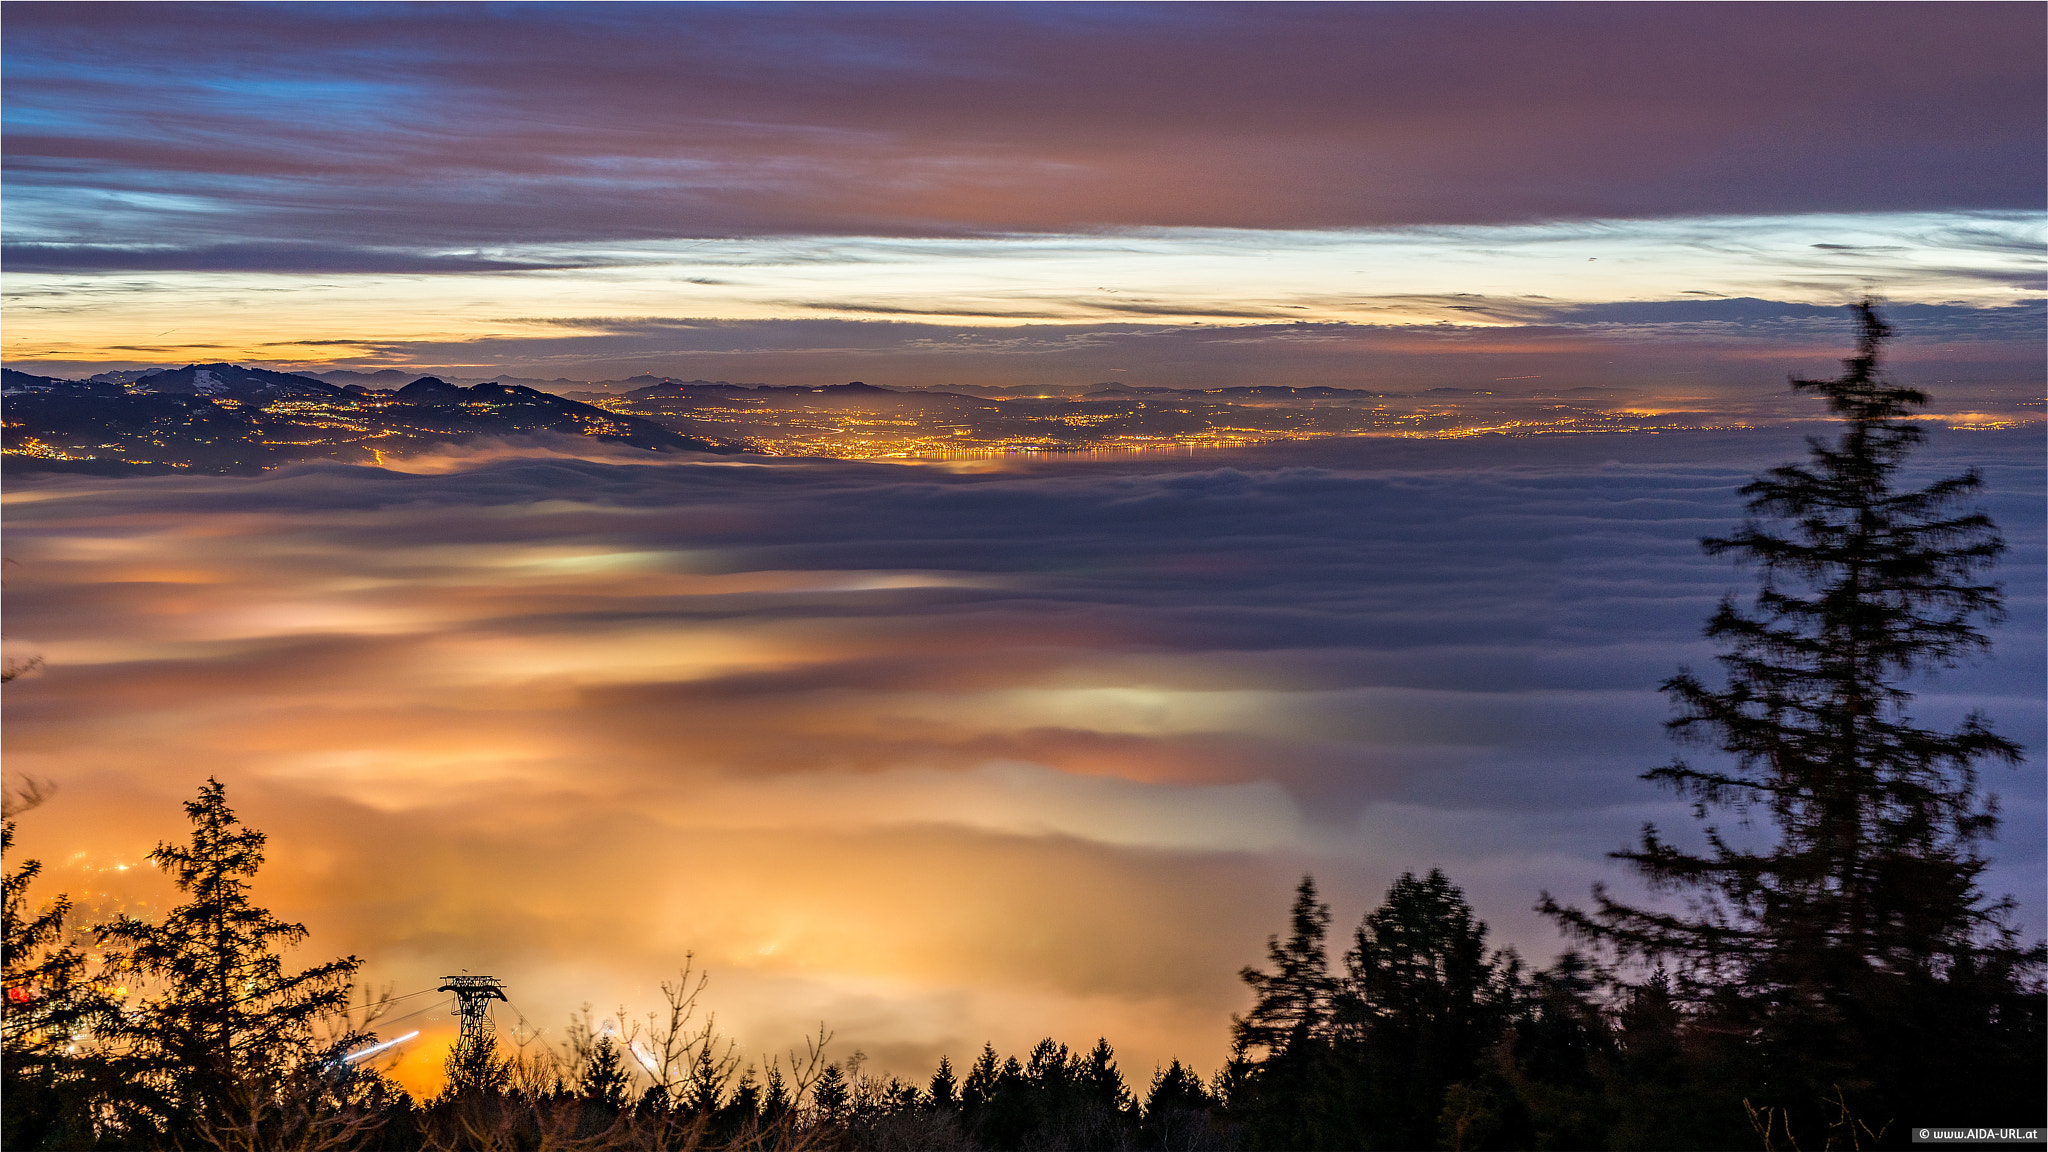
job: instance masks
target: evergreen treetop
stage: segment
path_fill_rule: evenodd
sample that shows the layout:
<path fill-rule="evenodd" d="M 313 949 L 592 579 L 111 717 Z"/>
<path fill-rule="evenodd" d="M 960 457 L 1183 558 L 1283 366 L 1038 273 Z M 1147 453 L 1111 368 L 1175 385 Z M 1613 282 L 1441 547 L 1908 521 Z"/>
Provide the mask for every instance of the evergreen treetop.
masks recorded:
<path fill-rule="evenodd" d="M 1909 1100 L 1956 1106 L 2010 1076 L 2019 1053 L 2038 1066 L 2042 946 L 2022 948 L 2007 921 L 2012 901 L 1987 899 L 1978 882 L 1989 863 L 1978 848 L 1997 828 L 1997 801 L 1978 792 L 1978 765 L 2020 760 L 2020 749 L 1974 711 L 1948 732 L 1918 725 L 1908 713 L 1912 680 L 1988 647 L 1981 626 L 2000 617 L 2001 588 L 1983 577 L 2004 547 L 1990 518 L 1965 504 L 1982 484 L 1974 470 L 1913 487 L 1902 474 L 1923 433 L 1909 418 L 1928 398 L 1885 378 L 1880 358 L 1892 331 L 1868 301 L 1855 306 L 1858 346 L 1837 378 L 1791 382 L 1823 397 L 1842 430 L 1831 442 L 1809 437 L 1807 460 L 1770 470 L 1742 489 L 1749 516 L 1734 534 L 1701 541 L 1711 555 L 1731 555 L 1753 566 L 1760 586 L 1748 606 L 1725 598 L 1705 625 L 1725 677 L 1717 687 L 1684 669 L 1662 685 L 1678 712 L 1668 725 L 1677 738 L 1723 754 L 1713 766 L 1676 759 L 1644 776 L 1692 801 L 1697 819 L 1723 808 L 1766 830 L 1733 838 L 1709 822 L 1703 851 L 1687 850 L 1646 824 L 1637 847 L 1617 852 L 1655 891 L 1685 894 L 1685 909 L 1632 906 L 1596 887 L 1590 913 L 1543 898 L 1538 907 L 1571 933 L 1641 962 L 1671 965 L 1671 989 L 1717 1036 L 1744 1037 L 1739 1057 L 1752 1063 L 1750 1091 L 1778 1108 L 1807 1106 L 1830 1091 L 1842 1117 L 1902 1116 Z"/>
<path fill-rule="evenodd" d="M 85 976 L 86 954 L 69 939 L 72 903 L 61 894 L 39 909 L 31 905 L 27 890 L 43 870 L 40 860 L 25 860 L 4 875 L 4 910 L 0 910 L 0 952 L 5 958 L 4 993 L 0 993 L 0 1054 L 12 1072 L 49 1062 L 70 1042 L 70 1032 L 104 1007 Z M 11 819 L 0 824 L 0 855 L 12 851 L 16 825 Z"/>
<path fill-rule="evenodd" d="M 323 1039 L 321 1025 L 347 1009 L 351 981 L 361 962 L 352 955 L 289 974 L 280 953 L 306 939 L 306 927 L 281 920 L 249 899 L 249 882 L 263 862 L 264 833 L 243 826 L 229 807 L 220 781 L 211 778 L 185 809 L 193 827 L 189 843 L 159 845 L 150 857 L 189 899 L 152 924 L 126 915 L 97 929 L 113 970 L 130 975 L 148 990 L 111 1031 L 119 1049 L 118 1062 L 148 1094 L 143 1109 L 174 1132 L 196 1124 L 216 1124 L 242 1110 L 263 1108 L 263 1088 L 334 1057 L 364 1039 L 343 1027 Z"/>
<path fill-rule="evenodd" d="M 948 1057 L 942 1056 L 928 1086 L 928 1099 L 933 1108 L 944 1109 L 956 1107 L 958 1100 L 958 1084 Z"/>
<path fill-rule="evenodd" d="M 1439 868 L 1421 878 L 1404 872 L 1390 888 L 1384 903 L 1361 921 L 1347 956 L 1346 1015 L 1377 1028 L 1446 1034 L 1471 1032 L 1477 1027 L 1475 1016 L 1485 1008 L 1496 966 L 1485 950 L 1486 925 L 1478 920 L 1461 892 Z"/>
<path fill-rule="evenodd" d="M 1663 685 L 1680 712 L 1668 725 L 1684 741 L 1713 745 L 1733 759 L 1732 767 L 1698 767 L 1680 758 L 1645 775 L 1707 809 L 1721 807 L 1766 814 L 1779 838 L 1764 848 L 1739 847 L 1709 826 L 1706 854 L 1679 849 L 1647 826 L 1639 847 L 1619 853 L 1657 889 L 1691 891 L 1705 897 L 1696 915 L 1630 907 L 1600 895 L 1592 915 L 1544 903 L 1571 930 L 1636 954 L 1677 961 L 1683 974 L 1713 983 L 1736 978 L 1781 983 L 1840 978 L 1846 968 L 1938 973 L 2002 936 L 2003 903 L 1986 903 L 1976 883 L 1987 863 L 1974 847 L 1996 828 L 1996 804 L 1978 795 L 1976 765 L 1983 760 L 2017 762 L 2020 750 L 1974 713 L 1951 733 L 1921 728 L 1906 715 L 1908 676 L 1950 664 L 1989 643 L 1977 625 L 2000 614 L 2000 588 L 1977 577 L 2004 548 L 1988 516 L 1956 506 L 1981 485 L 1975 471 L 1904 489 L 1898 474 L 1922 430 L 1903 419 L 1927 397 L 1889 382 L 1878 372 L 1882 347 L 1892 333 L 1871 304 L 1858 304 L 1859 346 L 1837 379 L 1792 381 L 1797 389 L 1820 392 L 1845 426 L 1835 444 L 1809 439 L 1810 461 L 1773 469 L 1744 488 L 1750 517 L 1735 534 L 1702 541 L 1709 554 L 1734 554 L 1755 564 L 1762 584 L 1750 609 L 1724 599 L 1704 631 L 1724 647 L 1725 686 L 1716 688 L 1684 670 Z"/>
<path fill-rule="evenodd" d="M 1290 913 L 1289 934 L 1284 943 L 1277 935 L 1268 939 L 1268 956 L 1274 970 L 1268 973 L 1247 966 L 1239 977 L 1253 989 L 1256 999 L 1251 1011 L 1233 1021 L 1233 1042 L 1240 1052 L 1255 1048 L 1274 1055 L 1324 1033 L 1331 1017 L 1338 982 L 1330 975 L 1325 941 L 1331 910 L 1319 900 L 1313 876 L 1303 875 Z"/>

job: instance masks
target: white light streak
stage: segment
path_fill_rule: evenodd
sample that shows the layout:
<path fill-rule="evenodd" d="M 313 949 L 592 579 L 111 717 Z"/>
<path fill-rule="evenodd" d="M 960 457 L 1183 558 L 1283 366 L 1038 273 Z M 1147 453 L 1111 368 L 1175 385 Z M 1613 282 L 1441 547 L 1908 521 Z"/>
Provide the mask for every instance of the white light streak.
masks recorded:
<path fill-rule="evenodd" d="M 350 1063 L 388 1049 L 417 1037 L 421 1034 L 417 1029 L 405 1035 L 370 1047 L 348 1055 L 342 1058 L 342 1063 Z"/>

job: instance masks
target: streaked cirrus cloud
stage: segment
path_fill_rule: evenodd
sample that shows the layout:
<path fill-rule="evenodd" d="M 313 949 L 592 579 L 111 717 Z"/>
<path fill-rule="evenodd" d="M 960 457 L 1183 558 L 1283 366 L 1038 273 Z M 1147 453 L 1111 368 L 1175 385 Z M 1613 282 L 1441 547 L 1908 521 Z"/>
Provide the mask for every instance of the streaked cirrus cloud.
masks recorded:
<path fill-rule="evenodd" d="M 279 240 L 406 247 L 773 234 L 940 236 L 1129 227 L 1333 228 L 1613 218 L 2041 207 L 2042 13 L 2024 4 L 1628 7 L 1311 5 L 641 6 L 121 5 L 20 5 L 10 12 L 7 62 L 10 228 L 45 242 Z"/>

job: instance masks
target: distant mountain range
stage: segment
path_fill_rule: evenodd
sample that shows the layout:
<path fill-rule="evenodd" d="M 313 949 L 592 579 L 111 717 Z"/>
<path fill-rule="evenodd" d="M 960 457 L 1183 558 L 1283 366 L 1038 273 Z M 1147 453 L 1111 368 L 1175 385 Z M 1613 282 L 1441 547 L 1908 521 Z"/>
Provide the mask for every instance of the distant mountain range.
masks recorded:
<path fill-rule="evenodd" d="M 4 450 L 8 468 L 116 473 L 183 470 L 236 473 L 312 458 L 367 463 L 441 446 L 496 437 L 570 434 L 656 452 L 736 452 L 745 446 L 732 441 L 683 435 L 652 422 L 518 384 L 487 382 L 466 387 L 428 376 L 389 389 L 222 363 L 135 374 L 110 373 L 77 382 L 0 368 L 0 396 L 4 396 Z"/>
<path fill-rule="evenodd" d="M 369 388 L 397 388 L 420 377 L 419 372 L 394 369 L 384 369 L 373 372 L 338 370 L 300 373 L 303 375 L 341 386 L 359 385 Z M 590 382 L 560 378 L 548 380 L 499 375 L 485 378 L 444 378 L 455 384 L 495 383 L 533 387 L 548 391 L 591 387 Z M 647 377 L 646 383 L 656 382 L 657 378 Z"/>
<path fill-rule="evenodd" d="M 700 451 L 850 458 L 941 457 L 1007 452 L 1176 449 L 1338 436 L 1524 435 L 1748 426 L 1743 417 L 1684 411 L 1648 412 L 1626 408 L 1630 390 L 1552 385 L 1518 389 L 1434 387 L 1409 393 L 1272 385 L 1178 388 L 1117 383 L 900 389 L 855 382 L 828 386 L 776 386 L 641 376 L 615 381 L 459 381 L 397 371 L 288 373 L 221 363 L 137 372 L 125 369 L 74 382 L 4 370 L 6 466 L 106 473 L 182 470 L 244 472 L 309 458 L 370 463 L 482 438 L 576 435 L 652 452 Z"/>

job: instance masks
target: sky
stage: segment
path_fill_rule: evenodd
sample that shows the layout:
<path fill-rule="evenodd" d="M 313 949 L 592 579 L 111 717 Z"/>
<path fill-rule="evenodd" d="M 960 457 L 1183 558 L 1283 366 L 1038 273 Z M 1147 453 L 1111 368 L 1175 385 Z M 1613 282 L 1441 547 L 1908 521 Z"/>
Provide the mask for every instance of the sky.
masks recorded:
<path fill-rule="evenodd" d="M 389 367 L 588 380 L 641 374 L 787 384 L 1001 383 L 1381 383 L 1419 359 L 1454 374 L 1540 344 L 1559 370 L 1662 373 L 1634 353 L 1676 323 L 1711 335 L 1727 327 L 1726 299 L 1830 307 L 1866 294 L 1946 309 L 1957 358 L 2027 380 L 2040 322 L 2027 312 L 2016 343 L 2005 308 L 2041 299 L 2043 14 L 2025 4 L 1672 5 L 358 5 L 9 5 L 5 54 L 7 363 L 43 373 L 223 360 L 287 367 Z M 1784 308 L 1747 307 L 1748 348 L 1813 355 L 1819 346 Z M 1230 328 L 1246 356 L 1180 355 L 1194 326 Z M 1621 319 L 1596 306 L 1649 302 L 1664 310 Z"/>
<path fill-rule="evenodd" d="M 1347 930 L 1402 870 L 1444 865 L 1505 942 L 1540 960 L 1560 945 L 1532 902 L 1628 881 L 1605 857 L 1646 820 L 1684 830 L 1687 810 L 1635 778 L 1668 758 L 1660 680 L 1711 658 L 1698 624 L 1744 577 L 1693 542 L 1740 519 L 1739 484 L 1801 451 L 1785 376 L 1830 374 L 1853 334 L 1841 304 L 1875 294 L 1901 328 L 1895 370 L 1991 431 L 1934 430 L 1925 475 L 1978 466 L 2007 539 L 2009 613 L 1993 657 L 1920 687 L 1930 722 L 1984 708 L 2030 757 L 1989 777 L 2009 816 L 1993 878 L 2036 936 L 2048 923 L 2042 873 L 2044 175 L 2042 8 L 2028 4 L 262 5 L 5 4 L 3 351 L 8 366 L 53 375 L 200 362 L 601 380 L 644 374 L 784 385 L 1317 384 L 1392 390 L 1536 380 L 1772 416 L 1745 433 L 1277 445 L 1238 453 L 911 465 L 750 457 L 651 465 L 606 449 L 486 446 L 368 468 L 308 464 L 255 477 L 10 478 L 6 647 L 45 666 L 6 688 L 8 769 L 55 780 L 58 798 L 23 819 L 22 844 L 86 901 L 160 908 L 169 894 L 141 862 L 209 773 L 273 846 L 258 894 L 403 993 L 456 969 L 498 972 L 540 1026 L 586 1002 L 645 1011 L 688 952 L 712 972 L 711 1006 L 757 1061 L 817 1025 L 906 1074 L 980 1049 L 1108 1037 L 1136 1078 L 1173 1055 L 1213 1068 L 1295 879 L 1314 870 Z M 433 1018 L 400 1071 L 422 1085 L 450 1024 Z"/>

